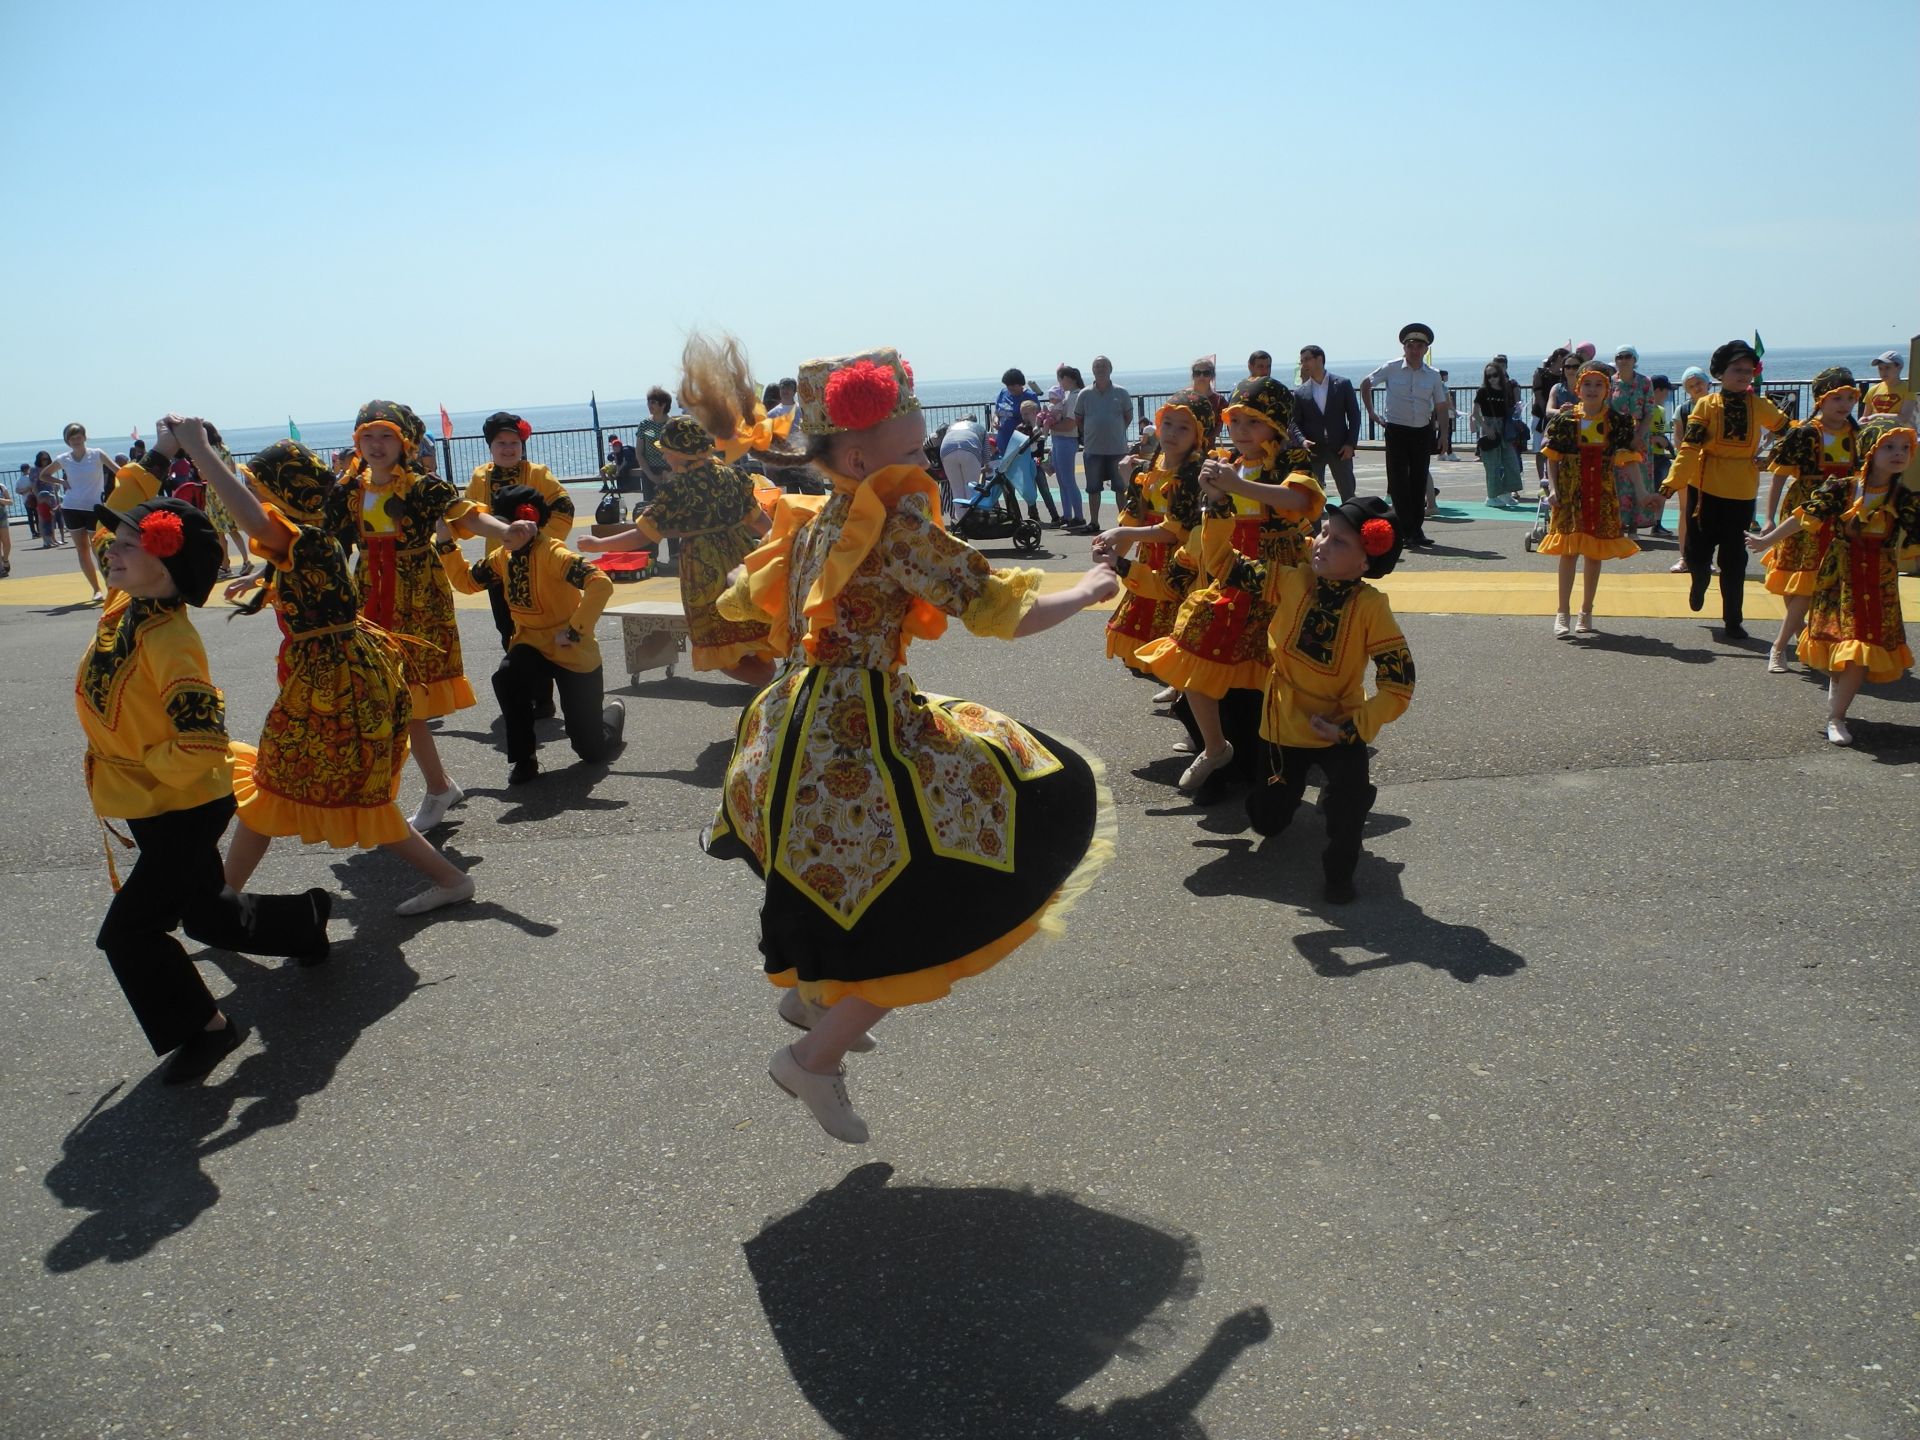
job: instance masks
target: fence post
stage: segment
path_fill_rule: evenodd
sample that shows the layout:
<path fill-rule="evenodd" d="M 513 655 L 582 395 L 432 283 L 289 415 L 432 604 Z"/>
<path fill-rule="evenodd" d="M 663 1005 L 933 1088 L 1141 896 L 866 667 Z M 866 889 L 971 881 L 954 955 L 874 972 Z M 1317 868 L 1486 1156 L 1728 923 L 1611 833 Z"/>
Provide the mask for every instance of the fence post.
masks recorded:
<path fill-rule="evenodd" d="M 452 482 L 457 483 L 452 471 L 450 437 L 444 437 L 439 441 L 442 453 L 442 475 Z"/>

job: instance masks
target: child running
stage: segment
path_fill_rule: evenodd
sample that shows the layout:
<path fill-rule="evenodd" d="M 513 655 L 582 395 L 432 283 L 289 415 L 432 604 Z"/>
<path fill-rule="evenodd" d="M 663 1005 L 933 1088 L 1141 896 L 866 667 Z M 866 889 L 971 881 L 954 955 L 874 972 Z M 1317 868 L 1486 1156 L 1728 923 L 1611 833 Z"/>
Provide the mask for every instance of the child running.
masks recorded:
<path fill-rule="evenodd" d="M 1746 549 L 1758 553 L 1805 530 L 1830 529 L 1833 536 L 1820 565 L 1805 630 L 1797 648 L 1803 662 L 1830 675 L 1827 737 L 1834 745 L 1851 745 L 1853 738 L 1846 716 L 1864 682 L 1883 684 L 1898 680 L 1914 662 L 1905 639 L 1897 567 L 1900 536 L 1920 541 L 1920 492 L 1905 489 L 1898 480 L 1915 453 L 1915 431 L 1889 416 L 1873 416 L 1858 432 L 1858 483 L 1824 485 L 1813 491 L 1801 508 L 1764 533 L 1747 538 Z"/>
<path fill-rule="evenodd" d="M 126 821 L 139 857 L 109 906 L 97 940 L 156 1055 L 174 1054 L 161 1079 L 169 1085 L 200 1080 L 243 1041 L 245 1029 L 218 1005 L 172 931 L 178 927 L 201 944 L 253 955 L 325 959 L 331 896 L 318 888 L 296 896 L 242 896 L 223 880 L 218 844 L 234 812 L 234 762 L 225 727 L 224 698 L 209 676 L 204 649 L 185 607 L 204 605 L 219 568 L 220 544 L 204 513 L 183 501 L 157 497 L 122 513 L 99 507 L 88 519 L 112 530 L 105 568 L 112 591 L 77 673 L 74 701 L 86 742 L 85 779 L 96 815 Z"/>
<path fill-rule="evenodd" d="M 1385 595 L 1366 582 L 1390 574 L 1402 552 L 1397 518 L 1384 500 L 1361 496 L 1328 511 L 1307 564 L 1280 570 L 1269 637 L 1272 662 L 1260 726 L 1269 756 L 1267 781 L 1248 795 L 1249 819 L 1257 833 L 1272 836 L 1287 828 L 1301 800 L 1310 769 L 1318 765 L 1324 777 L 1321 805 L 1329 841 L 1322 858 L 1326 900 L 1337 904 L 1352 901 L 1364 823 L 1378 792 L 1369 781 L 1368 748 L 1384 725 L 1403 714 L 1412 700 L 1415 665 Z M 1365 668 L 1372 661 L 1377 689 L 1371 698 L 1364 695 Z"/>
<path fill-rule="evenodd" d="M 1610 376 L 1595 363 L 1581 369 L 1576 385 L 1577 405 L 1560 410 L 1548 424 L 1544 452 L 1549 462 L 1550 510 L 1546 537 L 1538 544 L 1539 553 L 1559 556 L 1557 605 L 1553 634 L 1559 638 L 1594 636 L 1593 607 L 1603 561 L 1637 554 L 1640 546 L 1624 533 L 1615 471 L 1643 459 L 1634 446 L 1635 418 L 1609 403 Z M 1570 603 L 1575 567 L 1585 557 L 1581 611 L 1577 624 L 1570 623 Z"/>
<path fill-rule="evenodd" d="M 1806 507 L 1816 491 L 1827 484 L 1850 479 L 1856 468 L 1855 444 L 1858 425 L 1851 412 L 1860 394 L 1851 371 L 1841 366 L 1824 370 L 1812 381 L 1815 415 L 1796 426 L 1777 442 L 1770 455 L 1771 480 L 1766 503 L 1767 526 Z M 1763 556 L 1768 591 L 1784 598 L 1785 617 L 1769 653 L 1768 672 L 1787 674 L 1786 647 L 1796 641 L 1806 621 L 1821 564 L 1832 537 L 1832 526 L 1823 525 L 1804 529 L 1770 547 Z"/>
<path fill-rule="evenodd" d="M 274 837 L 291 836 L 337 848 L 385 848 L 425 875 L 432 887 L 401 902 L 395 913 L 413 916 L 472 899 L 475 884 L 403 818 L 396 800 L 407 754 L 411 701 L 400 644 L 361 613 L 344 548 L 323 522 L 336 481 L 325 463 L 297 441 L 280 441 L 250 458 L 244 483 L 213 449 L 202 421 L 170 415 L 165 423 L 265 562 L 265 582 L 247 613 L 257 612 L 270 597 L 286 638 L 280 656 L 281 685 L 253 755 L 242 754 L 234 786 L 240 819 L 226 859 L 226 883 L 243 891 Z"/>
<path fill-rule="evenodd" d="M 808 364 L 801 369 L 797 402 L 812 461 L 830 480 L 834 493 L 818 511 L 780 506 L 772 534 L 719 603 L 720 613 L 766 620 L 776 652 L 795 662 L 747 706 L 723 783 L 723 806 L 706 841 L 712 855 L 745 860 L 765 882 L 760 945 L 767 974 L 784 989 L 780 1017 L 810 1033 L 772 1055 L 770 1074 L 780 1089 L 802 1100 L 829 1135 L 852 1144 L 866 1141 L 869 1129 L 849 1101 L 841 1062 L 848 1050 L 872 1048 L 868 1031 L 894 1008 L 940 999 L 958 981 L 984 972 L 1042 929 L 1051 930 L 1111 854 L 1111 806 L 1095 763 L 1069 746 L 975 702 L 923 695 L 903 667 L 912 638 L 936 639 L 954 616 L 975 633 L 1013 639 L 1046 629 L 1116 593 L 1113 571 L 1097 565 L 1066 591 L 1039 595 L 1040 571 L 999 570 L 943 529 L 937 486 L 920 466 L 926 425 L 906 365 L 889 349 Z"/>

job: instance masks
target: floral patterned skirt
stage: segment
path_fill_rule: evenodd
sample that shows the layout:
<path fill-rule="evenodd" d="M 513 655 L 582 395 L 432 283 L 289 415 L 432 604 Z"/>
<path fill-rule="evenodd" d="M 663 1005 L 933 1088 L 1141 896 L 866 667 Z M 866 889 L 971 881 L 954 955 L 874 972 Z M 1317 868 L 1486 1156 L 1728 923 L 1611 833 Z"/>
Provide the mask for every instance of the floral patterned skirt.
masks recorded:
<path fill-rule="evenodd" d="M 771 655 L 768 624 L 756 621 L 738 622 L 719 616 L 716 600 L 727 589 L 729 573 L 756 547 L 757 539 L 745 524 L 675 539 L 682 603 L 687 617 L 692 665 L 695 671 L 726 669 L 754 656 Z"/>
<path fill-rule="evenodd" d="M 1179 611 L 1178 600 L 1154 598 L 1123 590 L 1114 614 L 1107 627 L 1107 654 L 1137 671 L 1142 671 L 1135 658 L 1140 649 L 1171 632 Z M 1135 565 L 1163 574 L 1174 549 L 1164 541 L 1141 546 L 1134 559 Z"/>
<path fill-rule="evenodd" d="M 430 549 L 398 551 L 389 560 L 363 552 L 356 579 L 362 596 L 364 614 L 402 639 L 401 652 L 412 697 L 412 719 L 423 721 L 473 706 L 477 700 L 465 673 L 451 585 Z"/>
<path fill-rule="evenodd" d="M 1566 473 L 1572 467 L 1561 465 L 1561 479 L 1555 484 L 1546 535 L 1537 546 L 1539 554 L 1583 556 L 1595 560 L 1623 558 L 1639 553 L 1640 547 L 1623 533 L 1619 489 L 1607 453 L 1599 446 L 1580 446 L 1577 478 Z"/>
<path fill-rule="evenodd" d="M 1038 932 L 1052 933 L 1112 854 L 1112 805 L 1096 763 L 1071 746 L 973 702 L 922 695 L 905 672 L 804 666 L 788 669 L 747 707 L 726 776 L 721 810 L 704 841 L 710 855 L 746 861 L 766 885 L 760 946 L 769 978 L 829 1005 L 850 994 L 887 1007 L 939 999 L 959 979 L 982 973 Z"/>
<path fill-rule="evenodd" d="M 1836 536 L 1822 560 L 1806 626 L 1796 647 L 1800 659 L 1811 667 L 1831 672 L 1855 664 L 1865 666 L 1869 681 L 1882 684 L 1896 680 L 1915 663 L 1905 638 L 1894 551 L 1882 539 L 1865 535 L 1848 538 L 1844 534 Z"/>
<path fill-rule="evenodd" d="M 281 657 L 284 673 L 280 694 L 267 716 L 256 753 L 237 746 L 234 790 L 240 819 L 257 833 L 270 836 L 298 835 L 303 842 L 362 848 L 405 840 L 408 826 L 395 801 L 408 751 L 407 730 L 411 699 L 400 650 L 392 640 L 359 626 L 345 631 L 289 639 Z"/>

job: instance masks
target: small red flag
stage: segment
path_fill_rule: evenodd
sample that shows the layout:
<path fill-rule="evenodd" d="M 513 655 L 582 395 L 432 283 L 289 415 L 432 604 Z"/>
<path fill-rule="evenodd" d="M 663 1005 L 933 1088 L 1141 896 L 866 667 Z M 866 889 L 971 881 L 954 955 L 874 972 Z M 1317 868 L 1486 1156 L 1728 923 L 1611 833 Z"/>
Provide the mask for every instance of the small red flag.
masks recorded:
<path fill-rule="evenodd" d="M 453 425 L 449 415 L 443 403 L 439 408 L 442 438 L 449 441 L 453 436 Z"/>

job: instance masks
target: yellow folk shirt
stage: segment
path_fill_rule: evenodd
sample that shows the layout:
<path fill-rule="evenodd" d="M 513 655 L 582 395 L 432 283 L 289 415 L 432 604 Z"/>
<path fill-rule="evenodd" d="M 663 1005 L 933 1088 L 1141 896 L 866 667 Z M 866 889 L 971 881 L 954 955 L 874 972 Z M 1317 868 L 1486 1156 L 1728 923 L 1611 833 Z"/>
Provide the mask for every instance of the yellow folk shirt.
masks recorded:
<path fill-rule="evenodd" d="M 87 743 L 86 776 L 95 813 L 107 818 L 142 819 L 203 805 L 232 792 L 232 766 L 222 692 L 212 684 L 202 643 L 182 601 L 141 599 L 117 591 L 107 604 L 76 676 L 75 707 Z"/>
<path fill-rule="evenodd" d="M 613 580 L 587 560 L 543 533 L 519 551 L 495 550 L 477 562 L 468 562 L 452 544 L 436 545 L 449 582 L 462 593 L 475 594 L 490 588 L 502 588 L 516 627 L 509 645 L 530 645 L 559 667 L 586 674 L 603 663 L 593 629 L 613 590 Z M 582 637 L 576 644 L 563 648 L 554 643 L 561 631 L 570 626 Z"/>
<path fill-rule="evenodd" d="M 1716 497 L 1748 501 L 1757 497 L 1758 479 L 1755 458 L 1763 433 L 1784 431 L 1792 422 L 1790 417 L 1757 391 L 1735 396 L 1716 391 L 1695 401 L 1680 439 L 1678 455 L 1668 483 L 1675 490 L 1690 485 Z"/>
<path fill-rule="evenodd" d="M 1309 723 L 1312 716 L 1344 718 L 1348 743 L 1371 743 L 1384 725 L 1402 715 L 1412 700 L 1415 678 L 1413 660 L 1384 593 L 1363 581 L 1333 582 L 1319 580 L 1308 563 L 1281 570 L 1274 585 L 1277 607 L 1269 629 L 1271 665 L 1261 721 L 1261 736 L 1278 745 L 1323 748 L 1329 744 Z M 1364 694 L 1365 670 L 1370 660 L 1375 667 L 1376 691 L 1370 698 Z"/>
<path fill-rule="evenodd" d="M 528 486 L 540 494 L 549 506 L 549 518 L 541 528 L 541 534 L 563 544 L 567 540 L 576 517 L 570 495 L 545 466 L 524 461 L 501 475 L 497 483 L 501 486 L 516 484 Z M 494 478 L 495 466 L 490 462 L 476 467 L 472 473 L 465 498 L 474 505 L 493 513 L 492 496 L 496 486 Z M 491 557 L 500 547 L 500 542 L 489 536 L 485 542 L 487 555 Z M 514 516 L 496 516 L 504 523 L 513 523 Z"/>

